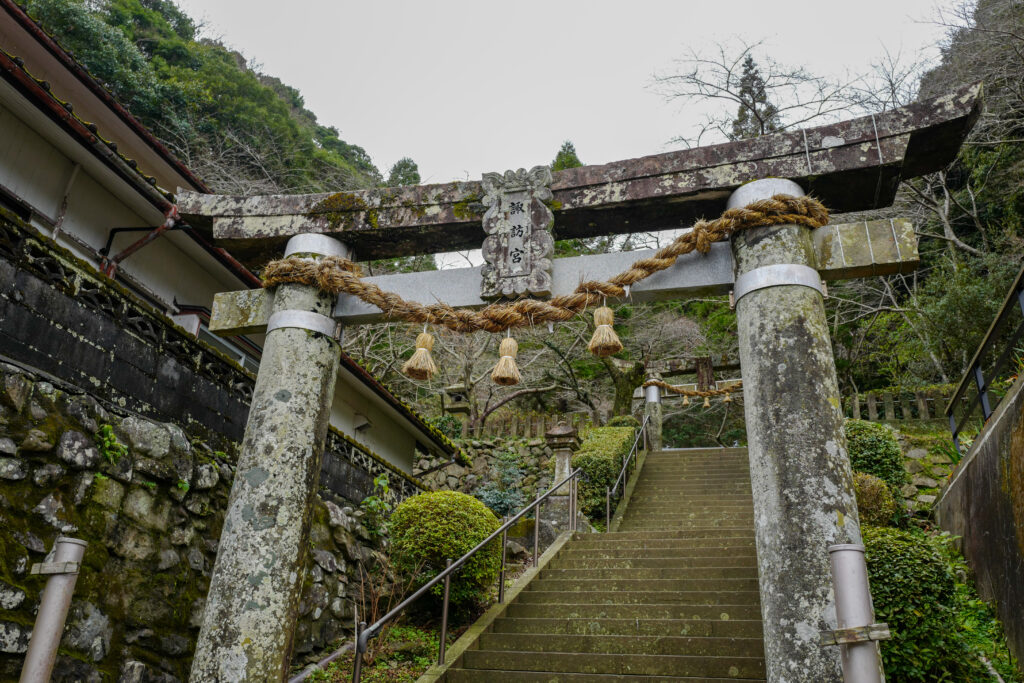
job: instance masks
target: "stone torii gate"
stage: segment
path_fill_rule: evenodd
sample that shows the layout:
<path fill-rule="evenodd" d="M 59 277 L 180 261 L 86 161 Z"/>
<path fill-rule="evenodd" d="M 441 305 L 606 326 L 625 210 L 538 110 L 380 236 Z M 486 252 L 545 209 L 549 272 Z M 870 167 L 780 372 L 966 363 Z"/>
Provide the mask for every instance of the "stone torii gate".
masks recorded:
<path fill-rule="evenodd" d="M 836 223 L 815 231 L 794 224 L 746 229 L 702 255 L 692 253 L 631 288 L 634 302 L 735 292 L 754 503 L 767 678 L 774 682 L 841 680 L 838 650 L 819 646 L 819 632 L 836 626 L 827 547 L 861 540 L 842 423 L 840 398 L 822 299 L 821 281 L 905 272 L 917 265 L 916 237 L 906 220 Z M 274 289 L 218 294 L 210 329 L 225 335 L 268 332 L 192 670 L 191 681 L 279 680 L 286 676 L 300 595 L 310 513 L 338 361 L 341 326 L 386 320 L 383 312 L 349 295 L 331 297 L 305 285 L 285 284 Z M 901 109 L 808 130 L 557 172 L 546 199 L 559 239 L 686 227 L 696 218 L 777 194 L 815 194 L 836 214 L 891 205 L 899 180 L 938 170 L 953 159 L 981 109 L 980 87 L 975 86 Z M 485 241 L 487 175 L 483 181 L 299 196 L 229 197 L 180 193 L 178 207 L 187 220 L 251 266 L 282 254 L 315 258 L 333 255 L 371 259 L 474 248 Z M 495 292 L 495 275 L 484 267 L 366 278 L 408 300 L 430 304 L 439 299 L 458 307 L 483 307 Z M 554 260 L 550 270 L 513 291 L 570 293 L 582 279 L 604 279 L 647 253 L 631 252 Z M 502 249 L 512 250 L 514 235 L 505 235 Z"/>

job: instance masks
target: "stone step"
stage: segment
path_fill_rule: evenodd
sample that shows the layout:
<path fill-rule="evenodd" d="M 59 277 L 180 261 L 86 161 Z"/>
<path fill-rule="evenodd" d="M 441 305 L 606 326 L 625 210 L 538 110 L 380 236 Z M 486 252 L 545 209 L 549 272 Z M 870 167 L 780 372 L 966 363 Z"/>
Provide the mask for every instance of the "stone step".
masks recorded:
<path fill-rule="evenodd" d="M 512 671 L 524 671 L 636 675 L 671 676 L 678 677 L 709 676 L 730 679 L 763 679 L 765 675 L 763 658 L 684 656 L 659 655 L 572 653 L 546 653 L 514 651 L 469 650 L 464 653 L 462 667 L 466 669 L 487 669 L 499 672 Z"/>
<path fill-rule="evenodd" d="M 639 559 L 662 560 L 696 559 L 716 562 L 721 561 L 727 561 L 732 558 L 743 561 L 756 561 L 756 549 L 752 539 L 750 544 L 745 546 L 727 546 L 711 548 L 653 548 L 643 549 L 613 548 L 595 549 L 584 551 L 574 551 L 570 554 L 564 555 L 566 560 L 583 562 L 595 559 L 606 560 L 626 560 Z"/>
<path fill-rule="evenodd" d="M 735 620 L 628 618 L 527 618 L 503 617 L 495 620 L 492 631 L 496 633 L 521 633 L 637 636 L 642 635 L 661 635 L 739 638 L 762 638 L 762 626 L 761 619 Z"/>
<path fill-rule="evenodd" d="M 573 579 L 547 578 L 543 576 L 532 581 L 525 591 L 578 592 L 626 592 L 641 591 L 654 592 L 658 591 L 671 592 L 699 592 L 758 591 L 758 577 L 734 578 L 665 578 L 661 579 L 577 578 Z"/>
<path fill-rule="evenodd" d="M 686 539 L 657 537 L 653 535 L 667 533 L 663 531 L 656 532 L 635 532 L 652 534 L 652 538 L 643 539 L 611 540 L 578 545 L 565 551 L 565 558 L 588 557 L 595 551 L 602 553 L 609 551 L 620 551 L 619 557 L 664 556 L 702 557 L 727 556 L 728 552 L 721 551 L 755 550 L 755 542 L 753 531 L 748 532 L 746 537 L 733 536 L 716 539 L 703 537 Z"/>
<path fill-rule="evenodd" d="M 678 531 L 668 531 L 660 532 L 656 530 L 641 532 L 634 532 L 580 533 L 574 537 L 572 545 L 565 548 L 583 547 L 589 544 L 612 542 L 618 543 L 638 539 L 662 538 L 667 539 L 698 539 L 702 538 L 719 539 L 730 537 L 752 537 L 754 528 L 738 527 L 733 530 L 709 529 L 705 531 L 695 530 L 686 532 Z"/>
<path fill-rule="evenodd" d="M 687 557 L 663 558 L 643 556 L 619 558 L 597 558 L 591 557 L 583 558 L 555 557 L 548 566 L 551 570 L 561 569 L 569 570 L 576 569 L 654 569 L 667 568 L 681 570 L 696 570 L 730 568 L 735 569 L 757 569 L 756 557 L 751 552 L 745 557 L 738 558 L 730 554 L 724 554 L 720 557 Z"/>
<path fill-rule="evenodd" d="M 687 519 L 714 519 L 718 520 L 729 519 L 753 520 L 753 509 L 731 508 L 709 509 L 695 508 L 680 503 L 675 510 L 666 507 L 646 508 L 629 506 L 627 515 L 631 517 L 642 517 L 654 524 L 664 521 L 669 521 Z"/>
<path fill-rule="evenodd" d="M 614 604 L 576 603 L 526 603 L 516 601 L 507 607 L 505 616 L 509 618 L 589 619 L 593 620 L 612 619 L 633 621 L 658 620 L 688 620 L 712 623 L 755 620 L 760 623 L 761 616 L 759 604 L 747 604 L 695 605 L 662 602 Z"/>
<path fill-rule="evenodd" d="M 757 567 L 677 567 L 644 568 L 636 567 L 585 567 L 569 569 L 565 568 L 556 568 L 544 569 L 541 573 L 541 579 L 574 580 L 611 579 L 615 580 L 632 579 L 669 579 L 688 578 L 711 579 L 757 579 L 758 575 Z"/>
<path fill-rule="evenodd" d="M 625 681 L 640 683 L 672 683 L 678 681 L 682 683 L 728 683 L 737 679 L 698 677 L 676 677 L 633 675 L 623 676 L 612 674 L 594 674 L 551 672 L 517 671 L 496 671 L 484 669 L 458 669 L 450 669 L 443 680 L 453 683 L 621 683 Z M 748 679 L 755 682 L 763 679 Z"/>
<path fill-rule="evenodd" d="M 725 657 L 763 657 L 763 640 L 759 638 L 698 637 L 659 635 L 652 636 L 634 635 L 578 635 L 515 633 L 484 633 L 479 640 L 481 650 L 541 653 L 569 653 L 675 655 Z"/>
<path fill-rule="evenodd" d="M 624 604 L 659 604 L 672 603 L 688 605 L 759 605 L 759 593 L 756 589 L 751 591 L 719 590 L 670 591 L 662 590 L 644 591 L 638 590 L 634 591 L 620 590 L 616 592 L 576 590 L 542 590 L 532 589 L 532 582 L 529 590 L 524 590 L 516 599 L 524 604 L 564 603 L 617 605 Z"/>

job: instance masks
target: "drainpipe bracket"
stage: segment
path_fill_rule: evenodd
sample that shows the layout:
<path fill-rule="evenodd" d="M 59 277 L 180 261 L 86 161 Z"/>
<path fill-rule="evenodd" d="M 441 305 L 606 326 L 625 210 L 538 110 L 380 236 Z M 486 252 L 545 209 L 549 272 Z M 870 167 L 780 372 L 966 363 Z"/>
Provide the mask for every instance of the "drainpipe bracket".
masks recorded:
<path fill-rule="evenodd" d="M 34 563 L 29 574 L 33 575 L 53 575 L 78 574 L 80 569 L 80 562 L 71 561 L 69 562 L 52 562 Z"/>
<path fill-rule="evenodd" d="M 864 642 L 885 640 L 891 638 L 891 633 L 888 625 L 884 623 L 878 623 L 865 626 L 820 632 L 820 646 L 825 647 Z"/>

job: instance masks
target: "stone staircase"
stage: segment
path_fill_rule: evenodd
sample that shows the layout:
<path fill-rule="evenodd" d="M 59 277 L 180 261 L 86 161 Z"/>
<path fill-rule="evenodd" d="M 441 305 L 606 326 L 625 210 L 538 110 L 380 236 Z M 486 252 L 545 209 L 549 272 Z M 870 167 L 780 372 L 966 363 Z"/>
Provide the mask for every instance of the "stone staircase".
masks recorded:
<path fill-rule="evenodd" d="M 446 672 L 445 681 L 528 681 L 596 683 L 606 681 L 685 681 L 691 683 L 765 679 L 749 467 L 745 449 L 692 449 L 651 453 L 645 461 L 617 530 L 604 534 L 580 534 L 568 542 Z"/>

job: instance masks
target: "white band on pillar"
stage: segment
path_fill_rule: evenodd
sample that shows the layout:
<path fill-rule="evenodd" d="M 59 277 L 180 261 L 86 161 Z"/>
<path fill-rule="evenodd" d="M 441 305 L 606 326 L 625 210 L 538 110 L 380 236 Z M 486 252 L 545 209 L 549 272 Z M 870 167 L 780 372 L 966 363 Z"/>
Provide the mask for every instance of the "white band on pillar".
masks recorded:
<path fill-rule="evenodd" d="M 816 290 L 824 296 L 823 286 L 819 273 L 815 269 L 805 265 L 797 264 L 776 264 L 756 268 L 739 276 L 734 285 L 734 296 L 736 303 L 745 295 L 756 290 L 770 287 L 788 285 L 796 285 L 808 287 Z"/>
<path fill-rule="evenodd" d="M 727 202 L 727 209 L 742 208 L 756 201 L 770 198 L 777 194 L 783 194 L 798 197 L 806 196 L 802 187 L 793 181 L 783 178 L 766 178 L 747 183 L 736 189 L 730 196 Z"/>
<path fill-rule="evenodd" d="M 340 340 L 340 324 L 331 317 L 307 311 L 297 310 L 285 310 L 273 313 L 269 319 L 266 330 L 268 334 L 275 329 L 288 328 L 294 328 L 303 329 L 320 333 L 336 341 Z"/>
<path fill-rule="evenodd" d="M 660 403 L 661 397 L 661 388 L 656 385 L 650 385 L 645 388 L 645 401 L 649 403 Z"/>
<path fill-rule="evenodd" d="M 352 251 L 346 245 L 338 240 L 322 234 L 314 233 L 302 233 L 290 238 L 285 248 L 284 257 L 297 253 L 304 253 L 317 254 L 323 256 L 335 256 L 345 258 L 350 258 Z"/>

